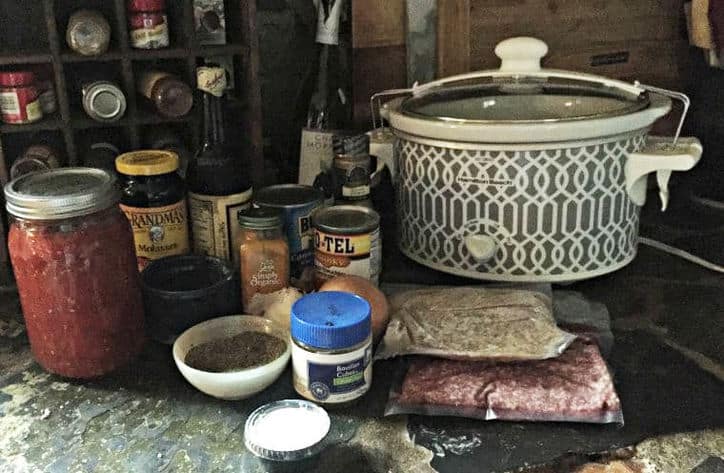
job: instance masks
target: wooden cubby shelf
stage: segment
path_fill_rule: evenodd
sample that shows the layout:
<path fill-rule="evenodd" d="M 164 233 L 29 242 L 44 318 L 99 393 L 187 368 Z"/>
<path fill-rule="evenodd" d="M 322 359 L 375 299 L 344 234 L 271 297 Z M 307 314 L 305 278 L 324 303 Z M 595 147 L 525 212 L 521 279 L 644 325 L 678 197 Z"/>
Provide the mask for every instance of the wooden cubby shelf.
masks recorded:
<path fill-rule="evenodd" d="M 58 105 L 58 112 L 32 124 L 20 125 L 0 124 L 0 184 L 7 181 L 9 168 L 20 150 L 29 145 L 47 140 L 64 144 L 64 149 L 58 149 L 64 165 L 82 165 L 84 153 L 97 134 L 99 140 L 114 140 L 121 151 L 143 148 L 145 135 L 155 126 L 170 126 L 192 151 L 199 147 L 202 110 L 198 99 L 188 116 L 170 119 L 156 114 L 136 89 L 138 74 L 148 68 L 167 70 L 178 76 L 195 89 L 195 70 L 207 57 L 228 57 L 233 65 L 234 85 L 230 94 L 234 104 L 242 110 L 241 119 L 246 150 L 244 157 L 249 165 L 249 172 L 255 184 L 261 183 L 263 172 L 258 45 L 255 22 L 256 4 L 252 0 L 225 0 L 227 44 L 204 46 L 198 44 L 194 33 L 193 0 L 166 1 L 171 41 L 169 48 L 150 50 L 134 49 L 130 46 L 127 25 L 126 0 L 1 0 L 0 5 L 0 19 L 6 18 L 5 24 L 0 22 L 0 70 L 21 70 L 25 65 L 48 64 L 52 66 Z M 99 9 L 106 17 L 113 29 L 109 51 L 97 56 L 82 56 L 69 49 L 65 40 L 67 22 L 72 12 L 81 8 Z M 100 78 L 113 81 L 125 92 L 127 104 L 125 115 L 117 122 L 101 122 L 91 119 L 82 108 L 81 89 L 83 82 Z M 27 31 L 28 22 L 13 22 L 21 12 L 24 19 L 31 15 L 33 32 Z"/>

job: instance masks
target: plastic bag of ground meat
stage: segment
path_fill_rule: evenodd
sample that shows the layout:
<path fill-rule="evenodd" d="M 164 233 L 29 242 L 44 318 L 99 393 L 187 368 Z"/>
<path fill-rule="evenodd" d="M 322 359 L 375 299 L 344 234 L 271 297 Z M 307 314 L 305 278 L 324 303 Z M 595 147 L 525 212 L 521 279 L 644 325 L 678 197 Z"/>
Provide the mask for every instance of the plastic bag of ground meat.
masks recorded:
<path fill-rule="evenodd" d="M 397 294 L 390 298 L 391 311 L 389 326 L 374 358 L 383 359 L 404 355 L 427 355 L 451 359 L 508 361 L 517 360 L 538 360 L 559 356 L 576 337 L 558 328 L 553 316 L 550 296 L 537 291 L 501 288 L 470 287 L 418 289 Z"/>
<path fill-rule="evenodd" d="M 619 399 L 615 391 L 611 376 L 595 342 L 585 339 L 577 339 L 560 357 L 544 360 L 502 363 L 478 361 L 463 361 L 424 357 L 414 357 L 410 362 L 400 384 L 392 389 L 384 415 L 409 414 L 454 416 L 490 420 L 585 422 L 594 423 L 624 423 Z"/>

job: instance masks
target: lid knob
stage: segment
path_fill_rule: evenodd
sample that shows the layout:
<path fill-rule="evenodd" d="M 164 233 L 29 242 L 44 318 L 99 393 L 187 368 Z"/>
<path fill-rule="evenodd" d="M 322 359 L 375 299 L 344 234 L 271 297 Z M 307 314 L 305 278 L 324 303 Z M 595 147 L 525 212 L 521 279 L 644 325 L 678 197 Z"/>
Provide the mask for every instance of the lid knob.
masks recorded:
<path fill-rule="evenodd" d="M 540 61 L 548 53 L 548 47 L 546 43 L 539 39 L 531 37 L 515 37 L 504 40 L 498 43 L 495 49 L 495 53 L 501 60 L 500 71 L 521 72 L 533 72 L 541 70 Z"/>

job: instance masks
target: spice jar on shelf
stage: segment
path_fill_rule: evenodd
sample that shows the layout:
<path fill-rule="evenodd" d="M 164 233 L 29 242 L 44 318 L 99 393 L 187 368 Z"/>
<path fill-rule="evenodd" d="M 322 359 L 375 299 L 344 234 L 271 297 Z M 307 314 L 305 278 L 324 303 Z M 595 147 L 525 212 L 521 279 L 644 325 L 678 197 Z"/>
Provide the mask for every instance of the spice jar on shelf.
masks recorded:
<path fill-rule="evenodd" d="M 25 149 L 22 155 L 17 158 L 10 168 L 10 176 L 12 180 L 18 177 L 32 172 L 45 171 L 60 167 L 60 161 L 56 152 L 51 146 L 40 144 L 36 145 L 32 145 Z"/>
<path fill-rule="evenodd" d="M 152 102 L 157 112 L 165 117 L 174 118 L 182 117 L 189 113 L 193 105 L 193 93 L 189 85 L 170 73 L 154 70 L 144 72 L 140 77 L 137 86 L 141 95 Z"/>
<path fill-rule="evenodd" d="M 125 113 L 127 104 L 125 95 L 119 86 L 112 82 L 108 81 L 95 81 L 84 84 L 82 88 L 82 105 L 89 117 L 97 121 L 106 122 L 113 122 L 121 119 Z"/>
<path fill-rule="evenodd" d="M 108 49 L 110 42 L 111 32 L 111 28 L 106 18 L 99 12 L 95 10 L 82 9 L 75 12 L 70 16 L 66 32 L 66 41 L 69 47 L 74 51 L 85 56 L 96 56 L 105 53 Z"/>
<path fill-rule="evenodd" d="M 38 91 L 35 82 L 35 77 L 33 73 L 29 71 L 15 71 L 13 72 L 0 72 L 0 113 L 4 122 L 11 124 L 25 124 L 34 122 L 40 120 L 43 115 L 39 99 Z"/>
<path fill-rule="evenodd" d="M 54 84 L 53 75 L 53 67 L 49 64 L 39 64 L 31 67 L 32 70 L 35 76 L 35 83 L 38 93 L 38 97 L 41 109 L 44 115 L 49 115 L 57 111 L 57 97 Z"/>
<path fill-rule="evenodd" d="M 103 375 L 127 363 L 141 351 L 144 338 L 144 322 L 142 298 L 130 226 L 118 206 L 119 194 L 113 177 L 107 172 L 86 168 L 66 168 L 25 175 L 12 181 L 5 187 L 7 209 L 11 217 L 8 244 L 32 353 L 40 365 L 46 370 L 66 377 L 89 378 Z"/>
<path fill-rule="evenodd" d="M 268 208 L 250 208 L 239 214 L 239 222 L 241 229 L 238 235 L 237 243 L 239 247 L 241 283 L 242 287 L 242 303 L 246 313 L 255 295 L 272 293 L 289 286 L 290 270 L 290 256 L 289 247 L 283 231 L 283 216 L 279 210 Z"/>
<path fill-rule="evenodd" d="M 167 20 L 165 0 L 129 0 L 128 5 L 129 35 L 131 47 L 139 49 L 158 49 L 168 47 L 170 42 L 169 37 L 168 18 Z"/>

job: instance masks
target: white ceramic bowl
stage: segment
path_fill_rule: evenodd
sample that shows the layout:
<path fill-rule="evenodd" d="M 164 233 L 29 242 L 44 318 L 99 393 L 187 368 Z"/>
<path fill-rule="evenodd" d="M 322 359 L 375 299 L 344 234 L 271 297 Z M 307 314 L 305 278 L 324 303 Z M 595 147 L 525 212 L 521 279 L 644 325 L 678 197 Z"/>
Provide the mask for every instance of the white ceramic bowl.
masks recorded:
<path fill-rule="evenodd" d="M 181 373 L 188 382 L 201 391 L 211 396 L 227 400 L 237 400 L 249 397 L 263 390 L 272 384 L 283 372 L 290 358 L 291 348 L 288 332 L 282 327 L 270 320 L 258 316 L 232 315 L 209 320 L 196 325 L 183 332 L 176 340 L 173 346 L 173 358 Z M 217 339 L 230 337 L 246 331 L 254 331 L 267 333 L 283 339 L 287 345 L 285 352 L 278 358 L 268 364 L 238 371 L 218 373 L 202 371 L 189 366 L 183 361 L 191 347 Z"/>

